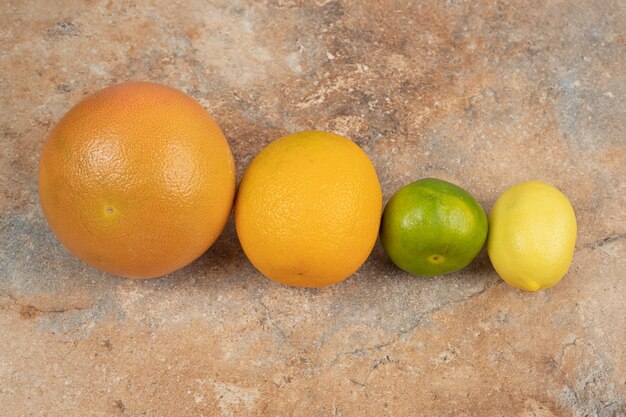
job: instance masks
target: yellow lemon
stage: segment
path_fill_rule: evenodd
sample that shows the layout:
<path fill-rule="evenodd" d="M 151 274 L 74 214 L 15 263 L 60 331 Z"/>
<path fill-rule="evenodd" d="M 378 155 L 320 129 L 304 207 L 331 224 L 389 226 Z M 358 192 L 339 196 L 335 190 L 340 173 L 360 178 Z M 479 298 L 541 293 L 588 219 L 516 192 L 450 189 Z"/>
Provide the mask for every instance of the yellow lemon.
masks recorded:
<path fill-rule="evenodd" d="M 376 171 L 364 151 L 351 140 L 334 134 L 317 131 L 303 131 L 277 139 L 256 156 L 247 169 L 240 184 L 235 203 L 235 222 L 238 236 L 245 253 L 254 266 L 267 277 L 284 285 L 307 287 L 320 287 L 339 282 L 357 270 L 370 254 L 377 238 L 382 208 L 382 194 Z"/>
<path fill-rule="evenodd" d="M 513 286 L 528 291 L 535 291 L 553 286 L 566 274 L 573 257 L 577 231 L 576 217 L 572 206 L 566 196 L 554 187 L 539 181 L 529 181 L 515 185 L 503 193 L 496 202 L 489 216 L 489 233 L 487 241 L 487 250 L 493 266 L 504 281 Z"/>

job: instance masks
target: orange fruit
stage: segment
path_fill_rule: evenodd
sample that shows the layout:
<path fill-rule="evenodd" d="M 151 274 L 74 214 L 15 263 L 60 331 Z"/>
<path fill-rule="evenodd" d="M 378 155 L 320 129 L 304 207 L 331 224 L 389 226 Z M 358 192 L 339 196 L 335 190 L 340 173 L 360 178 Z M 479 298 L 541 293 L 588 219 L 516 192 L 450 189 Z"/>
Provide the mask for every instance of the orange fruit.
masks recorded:
<path fill-rule="evenodd" d="M 134 278 L 153 278 L 172 272 L 186 265 L 206 251 L 222 231 L 231 210 L 236 184 L 234 163 L 228 143 L 216 123 L 200 104 L 180 91 L 154 83 L 135 82 L 110 86 L 86 98 L 70 110 L 56 125 L 45 142 L 39 162 L 39 193 L 43 212 L 51 228 L 63 245 L 78 257 L 92 266 L 116 275 Z"/>
<path fill-rule="evenodd" d="M 240 242 L 248 258 L 259 271 L 269 278 L 284 285 L 304 287 L 322 287 L 342 281 L 358 269 L 369 255 L 376 241 L 382 210 L 382 194 L 376 171 L 364 151 L 351 140 L 334 134 L 317 131 L 304 131 L 277 139 L 256 156 L 247 169 L 241 181 L 235 204 L 235 223 Z"/>

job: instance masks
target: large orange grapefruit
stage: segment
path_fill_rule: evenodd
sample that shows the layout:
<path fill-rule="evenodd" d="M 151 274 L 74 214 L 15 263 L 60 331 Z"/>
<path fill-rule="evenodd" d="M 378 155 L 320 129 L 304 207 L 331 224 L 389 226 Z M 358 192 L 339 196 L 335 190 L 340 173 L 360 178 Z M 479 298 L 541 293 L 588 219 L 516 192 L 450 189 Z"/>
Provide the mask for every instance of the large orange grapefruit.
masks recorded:
<path fill-rule="evenodd" d="M 230 148 L 218 125 L 198 102 L 178 90 L 154 83 L 134 82 L 108 87 L 86 98 L 70 110 L 56 125 L 45 142 L 39 163 L 39 195 L 44 214 L 52 230 L 64 246 L 90 265 L 116 275 L 134 278 L 154 278 L 170 273 L 188 264 L 208 249 L 223 229 L 230 213 L 236 187 L 235 168 Z"/>

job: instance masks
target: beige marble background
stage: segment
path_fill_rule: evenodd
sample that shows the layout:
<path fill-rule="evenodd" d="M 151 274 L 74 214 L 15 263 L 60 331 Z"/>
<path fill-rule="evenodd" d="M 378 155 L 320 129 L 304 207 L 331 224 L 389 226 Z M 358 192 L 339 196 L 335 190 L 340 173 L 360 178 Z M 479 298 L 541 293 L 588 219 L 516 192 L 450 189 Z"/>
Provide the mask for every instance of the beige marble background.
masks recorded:
<path fill-rule="evenodd" d="M 263 1 L 3 1 L 0 7 L 0 416 L 622 416 L 626 414 L 626 217 L 626 3 L 622 0 L 597 0 Z M 450 180 L 469 190 L 487 210 L 503 190 L 522 180 L 540 179 L 559 187 L 573 202 L 579 222 L 577 250 L 569 273 L 558 286 L 532 295 L 507 286 L 497 276 L 483 252 L 466 271 L 434 279 L 417 279 L 394 268 L 378 244 L 366 264 L 342 284 L 319 290 L 292 289 L 272 284 L 253 269 L 240 249 L 232 223 L 205 256 L 167 278 L 143 282 L 119 279 L 89 268 L 69 254 L 48 230 L 38 205 L 36 174 L 39 150 L 52 125 L 80 98 L 108 85 L 127 80 L 151 80 L 182 89 L 202 103 L 220 123 L 235 153 L 239 177 L 252 157 L 269 142 L 286 133 L 315 127 L 352 137 L 372 158 L 382 183 L 385 201 L 403 184 L 428 175 Z"/>

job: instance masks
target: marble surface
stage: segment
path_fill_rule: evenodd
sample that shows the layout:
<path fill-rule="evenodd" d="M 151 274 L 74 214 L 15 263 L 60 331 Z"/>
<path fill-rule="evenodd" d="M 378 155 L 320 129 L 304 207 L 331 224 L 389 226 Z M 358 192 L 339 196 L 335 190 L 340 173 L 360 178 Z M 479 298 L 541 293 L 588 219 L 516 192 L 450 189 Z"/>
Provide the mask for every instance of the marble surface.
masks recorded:
<path fill-rule="evenodd" d="M 624 416 L 626 412 L 626 217 L 626 3 L 622 0 L 566 0 L 296 1 L 107 1 L 103 0 L 5 1 L 0 2 L 0 349 L 0 416 L 577 416 Z M 302 129 L 329 130 L 352 138 L 373 158 L 386 200 L 403 184 L 428 175 L 452 181 L 469 190 L 487 210 L 506 188 L 525 179 L 543 180 L 560 188 L 573 202 L 580 228 L 572 269 L 558 286 L 538 293 L 525 293 L 505 285 L 497 276 L 484 252 L 464 271 L 440 278 L 418 279 L 395 269 L 378 244 L 365 265 L 344 283 L 320 290 L 292 289 L 271 283 L 254 270 L 240 249 L 232 223 L 205 256 L 166 278 L 148 281 L 123 280 L 92 269 L 71 256 L 48 229 L 38 205 L 36 171 L 41 144 L 56 121 L 82 97 L 108 85 L 128 80 L 150 80 L 179 88 L 196 98 L 215 116 L 233 147 L 239 178 L 252 157 L 276 137 Z"/>

